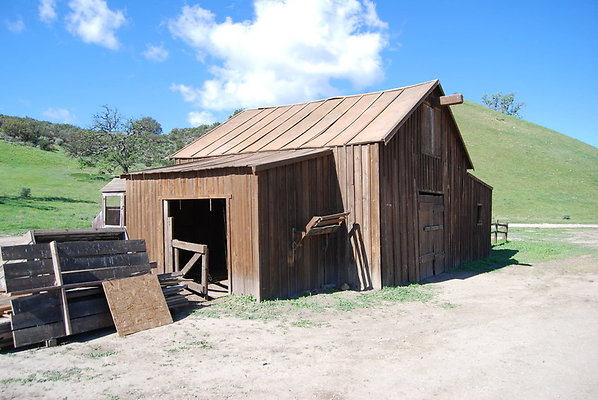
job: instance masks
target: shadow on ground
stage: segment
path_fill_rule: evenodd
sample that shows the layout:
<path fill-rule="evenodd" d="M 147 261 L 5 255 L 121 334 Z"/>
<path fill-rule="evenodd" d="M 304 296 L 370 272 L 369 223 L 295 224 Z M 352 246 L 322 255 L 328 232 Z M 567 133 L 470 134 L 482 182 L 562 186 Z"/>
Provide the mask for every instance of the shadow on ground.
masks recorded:
<path fill-rule="evenodd" d="M 502 248 L 506 243 L 501 243 L 493 246 L 490 255 L 486 258 L 474 261 L 466 262 L 456 269 L 425 280 L 424 283 L 440 282 L 453 279 L 466 279 L 481 274 L 501 269 L 512 265 L 531 266 L 531 264 L 523 263 L 521 262 L 515 257 L 519 251 L 517 250 Z"/>

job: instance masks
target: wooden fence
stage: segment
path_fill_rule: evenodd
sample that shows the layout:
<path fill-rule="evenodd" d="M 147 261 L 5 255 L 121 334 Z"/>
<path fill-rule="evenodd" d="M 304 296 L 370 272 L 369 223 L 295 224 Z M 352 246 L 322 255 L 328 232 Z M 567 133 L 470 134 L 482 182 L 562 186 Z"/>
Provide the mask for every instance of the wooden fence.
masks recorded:
<path fill-rule="evenodd" d="M 495 244 L 498 240 L 498 236 L 499 234 L 504 235 L 504 240 L 507 241 L 508 239 L 508 223 L 500 223 L 497 219 L 496 222 L 491 223 L 491 235 Z"/>
<path fill-rule="evenodd" d="M 196 263 L 201 259 L 201 282 L 191 281 L 187 282 L 187 289 L 191 290 L 201 295 L 206 298 L 208 298 L 208 288 L 209 284 L 208 279 L 209 272 L 208 261 L 208 245 L 193 243 L 174 239 L 170 242 L 174 253 L 174 268 L 175 272 L 180 272 L 181 276 L 185 277 Z M 180 250 L 192 252 L 194 254 L 184 267 L 180 267 Z"/>

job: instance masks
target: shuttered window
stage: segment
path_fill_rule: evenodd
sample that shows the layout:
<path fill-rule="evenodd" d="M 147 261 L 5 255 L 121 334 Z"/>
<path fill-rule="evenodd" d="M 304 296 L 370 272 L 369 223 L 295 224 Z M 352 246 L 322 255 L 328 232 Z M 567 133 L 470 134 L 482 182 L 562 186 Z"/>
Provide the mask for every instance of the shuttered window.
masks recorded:
<path fill-rule="evenodd" d="M 429 106 L 423 103 L 422 108 L 422 120 L 421 147 L 422 153 L 434 156 L 440 156 L 441 151 L 441 110 Z"/>

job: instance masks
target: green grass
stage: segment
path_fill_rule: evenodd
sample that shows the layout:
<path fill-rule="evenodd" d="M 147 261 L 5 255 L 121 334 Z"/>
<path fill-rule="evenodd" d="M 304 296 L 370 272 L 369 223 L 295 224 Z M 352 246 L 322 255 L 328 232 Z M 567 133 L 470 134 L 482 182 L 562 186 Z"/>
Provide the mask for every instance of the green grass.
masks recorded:
<path fill-rule="evenodd" d="M 331 310 L 345 312 L 357 309 L 374 307 L 392 303 L 415 302 L 426 302 L 433 298 L 434 294 L 430 287 L 413 284 L 408 286 L 394 287 L 386 287 L 381 290 L 376 290 L 360 293 L 347 291 L 330 293 L 321 293 L 315 296 L 304 296 L 297 299 L 285 300 L 271 300 L 258 303 L 252 296 L 244 295 L 234 295 L 228 296 L 217 303 L 199 309 L 194 312 L 195 316 L 212 318 L 231 317 L 253 320 L 276 320 L 283 321 L 287 319 L 294 320 L 289 323 L 297 327 L 317 326 L 318 323 L 303 318 L 302 312 L 306 311 L 314 313 L 318 313 Z"/>
<path fill-rule="evenodd" d="M 22 378 L 11 378 L 0 380 L 0 385 L 19 384 L 40 383 L 66 381 L 79 381 L 82 379 L 84 371 L 89 370 L 89 368 L 82 369 L 77 367 L 60 370 L 49 370 L 31 374 Z"/>
<path fill-rule="evenodd" d="M 493 218 L 515 222 L 539 222 L 598 223 L 598 149 L 570 137 L 529 122 L 495 112 L 483 106 L 468 101 L 463 104 L 452 108 L 475 167 L 474 174 L 494 187 L 493 196 Z M 563 219 L 567 215 L 571 219 Z"/>
<path fill-rule="evenodd" d="M 98 359 L 102 358 L 107 357 L 118 354 L 118 352 L 114 351 L 107 351 L 103 352 L 97 352 L 86 354 L 86 357 L 89 358 L 94 359 Z"/>
<path fill-rule="evenodd" d="M 499 242 L 493 246 L 490 256 L 484 259 L 470 262 L 463 264 L 460 269 L 472 272 L 488 272 L 511 265 L 530 265 L 536 263 L 596 253 L 596 248 L 584 245 L 569 242 L 565 240 L 572 237 L 572 231 L 551 229 L 510 229 L 510 234 L 513 240 Z"/>
<path fill-rule="evenodd" d="M 112 178 L 102 175 L 95 174 L 94 171 L 80 169 L 77 161 L 60 152 L 49 152 L 30 147 L 12 144 L 0 141 L 0 175 L 2 179 L 0 186 L 0 236 L 21 234 L 30 229 L 50 229 L 91 227 L 92 220 L 100 210 L 100 198 L 99 189 Z M 29 198 L 20 198 L 20 192 L 25 187 L 32 190 Z"/>

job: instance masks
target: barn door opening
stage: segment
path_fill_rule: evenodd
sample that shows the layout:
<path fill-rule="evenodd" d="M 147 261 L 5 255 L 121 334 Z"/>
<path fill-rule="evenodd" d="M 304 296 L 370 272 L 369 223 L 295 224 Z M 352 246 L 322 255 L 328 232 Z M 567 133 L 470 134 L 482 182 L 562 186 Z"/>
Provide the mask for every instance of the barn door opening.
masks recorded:
<path fill-rule="evenodd" d="M 227 220 L 227 200 L 222 198 L 212 198 L 208 199 L 195 199 L 165 200 L 164 206 L 165 226 L 165 271 L 175 271 L 177 265 L 181 267 L 186 265 L 194 255 L 192 251 L 178 251 L 178 261 L 172 249 L 172 240 L 204 245 L 208 245 L 209 257 L 209 272 L 208 276 L 210 297 L 216 297 L 220 294 L 229 294 L 230 271 L 228 259 Z M 185 277 L 201 281 L 201 263 L 197 262 L 185 275 Z"/>
<path fill-rule="evenodd" d="M 444 199 L 442 195 L 436 195 L 419 193 L 418 201 L 419 205 L 418 209 L 419 225 L 419 261 L 420 279 L 424 279 L 444 272 L 444 229 L 443 225 L 444 217 Z"/>

